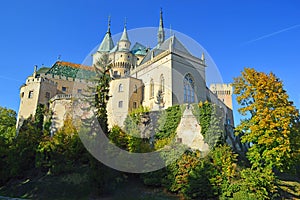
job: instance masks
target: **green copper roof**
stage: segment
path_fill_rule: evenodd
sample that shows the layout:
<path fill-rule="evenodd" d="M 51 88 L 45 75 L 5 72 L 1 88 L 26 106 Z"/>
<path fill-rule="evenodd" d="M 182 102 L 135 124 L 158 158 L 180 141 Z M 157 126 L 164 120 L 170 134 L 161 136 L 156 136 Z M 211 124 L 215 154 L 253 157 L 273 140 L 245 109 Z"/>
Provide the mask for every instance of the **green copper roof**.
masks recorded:
<path fill-rule="evenodd" d="M 113 40 L 112 39 L 110 31 L 109 33 L 108 31 L 105 35 L 105 36 L 98 49 L 98 51 L 103 52 L 109 52 L 114 46 Z"/>
<path fill-rule="evenodd" d="M 44 74 L 49 71 L 50 68 L 46 67 L 40 67 L 42 68 L 38 69 L 36 73 L 39 74 Z"/>
<path fill-rule="evenodd" d="M 96 73 L 92 67 L 85 66 L 73 63 L 60 61 L 57 61 L 46 74 L 56 75 L 58 76 L 62 76 L 75 79 L 75 78 L 80 79 L 90 79 L 94 77 L 95 77 Z"/>
<path fill-rule="evenodd" d="M 126 25 L 125 24 L 124 28 L 120 41 L 129 41 L 129 38 L 128 37 Z"/>
<path fill-rule="evenodd" d="M 146 55 L 147 53 L 147 47 L 146 47 L 143 45 L 137 42 L 136 42 L 132 49 L 131 50 L 132 54 L 137 55 Z"/>

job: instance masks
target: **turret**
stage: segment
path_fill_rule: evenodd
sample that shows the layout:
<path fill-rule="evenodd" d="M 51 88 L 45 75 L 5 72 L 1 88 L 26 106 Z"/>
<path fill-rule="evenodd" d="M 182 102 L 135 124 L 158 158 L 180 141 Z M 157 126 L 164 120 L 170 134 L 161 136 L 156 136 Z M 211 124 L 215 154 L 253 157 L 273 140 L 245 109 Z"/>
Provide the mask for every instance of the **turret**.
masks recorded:
<path fill-rule="evenodd" d="M 124 24 L 124 29 L 121 37 L 118 43 L 118 47 L 119 51 L 129 51 L 131 43 L 129 40 L 127 31 L 126 22 L 126 20 Z"/>
<path fill-rule="evenodd" d="M 108 28 L 106 33 L 98 49 L 98 52 L 109 52 L 114 46 L 114 45 L 111 35 L 110 29 L 111 21 L 109 16 L 108 23 Z"/>

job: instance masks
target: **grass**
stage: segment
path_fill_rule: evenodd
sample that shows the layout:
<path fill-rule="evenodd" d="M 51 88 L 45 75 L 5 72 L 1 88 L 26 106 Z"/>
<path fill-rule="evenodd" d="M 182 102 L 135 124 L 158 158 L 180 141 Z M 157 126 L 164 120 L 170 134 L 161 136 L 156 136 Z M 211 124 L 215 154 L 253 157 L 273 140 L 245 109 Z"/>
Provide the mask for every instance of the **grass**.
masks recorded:
<path fill-rule="evenodd" d="M 34 171 L 29 172 L 26 178 L 10 180 L 6 185 L 0 188 L 0 196 L 7 196 L 15 198 L 53 200 L 74 200 L 78 199 L 99 200 L 176 200 L 181 199 L 176 195 L 168 193 L 161 188 L 145 186 L 141 180 L 137 175 L 131 175 L 114 190 L 109 194 L 99 196 L 93 189 L 87 174 L 88 169 L 87 167 L 83 167 L 77 169 L 71 173 L 66 173 L 56 176 Z M 276 199 L 300 199 L 300 182 L 299 178 L 289 174 L 279 174 L 278 189 L 280 196 Z"/>
<path fill-rule="evenodd" d="M 27 178 L 10 180 L 5 186 L 0 187 L 0 196 L 7 196 L 16 198 L 31 199 L 56 200 L 75 200 L 79 199 L 98 200 L 137 200 L 173 200 L 180 199 L 175 195 L 169 194 L 165 192 L 160 188 L 148 187 L 144 185 L 140 179 L 135 176 L 129 176 L 125 181 L 121 183 L 117 189 L 109 194 L 98 196 L 92 186 L 87 175 L 87 167 L 81 168 L 71 173 L 67 173 L 56 176 L 42 173 L 36 174 L 32 172 L 28 174 Z"/>

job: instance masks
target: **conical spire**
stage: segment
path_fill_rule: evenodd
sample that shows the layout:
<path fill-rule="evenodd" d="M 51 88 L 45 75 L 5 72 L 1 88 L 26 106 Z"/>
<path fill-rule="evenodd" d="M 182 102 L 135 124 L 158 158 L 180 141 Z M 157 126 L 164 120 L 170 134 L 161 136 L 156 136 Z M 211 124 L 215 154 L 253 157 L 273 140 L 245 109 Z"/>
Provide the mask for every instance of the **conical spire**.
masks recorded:
<path fill-rule="evenodd" d="M 125 17 L 124 28 L 120 41 L 129 41 L 128 36 L 127 29 L 126 25 L 127 25 L 126 19 Z"/>
<path fill-rule="evenodd" d="M 109 15 L 108 22 L 108 28 L 103 40 L 102 41 L 98 49 L 98 51 L 103 52 L 109 52 L 114 46 L 114 45 L 111 35 L 110 29 L 111 21 L 110 17 Z"/>
<path fill-rule="evenodd" d="M 157 36 L 158 42 L 159 45 L 163 43 L 165 39 L 165 35 L 163 23 L 163 17 L 162 8 L 160 11 L 160 19 L 158 32 Z"/>

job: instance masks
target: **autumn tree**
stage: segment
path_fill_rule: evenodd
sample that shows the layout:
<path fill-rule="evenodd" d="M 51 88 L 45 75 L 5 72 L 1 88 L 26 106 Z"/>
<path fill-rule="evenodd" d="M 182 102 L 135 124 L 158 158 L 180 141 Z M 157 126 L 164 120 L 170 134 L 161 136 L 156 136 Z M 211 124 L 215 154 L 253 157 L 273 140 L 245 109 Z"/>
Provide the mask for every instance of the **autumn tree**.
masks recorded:
<path fill-rule="evenodd" d="M 234 92 L 237 96 L 237 101 L 240 105 L 239 112 L 245 117 L 237 127 L 237 133 L 242 133 L 242 142 L 251 144 L 247 156 L 251 163 L 253 168 L 267 168 L 271 169 L 275 167 L 278 169 L 282 170 L 288 166 L 294 158 L 299 155 L 299 147 L 295 146 L 299 141 L 295 142 L 300 135 L 293 132 L 294 124 L 299 114 L 283 88 L 283 82 L 272 73 L 267 74 L 251 68 L 245 68 L 241 75 L 233 80 Z"/>

